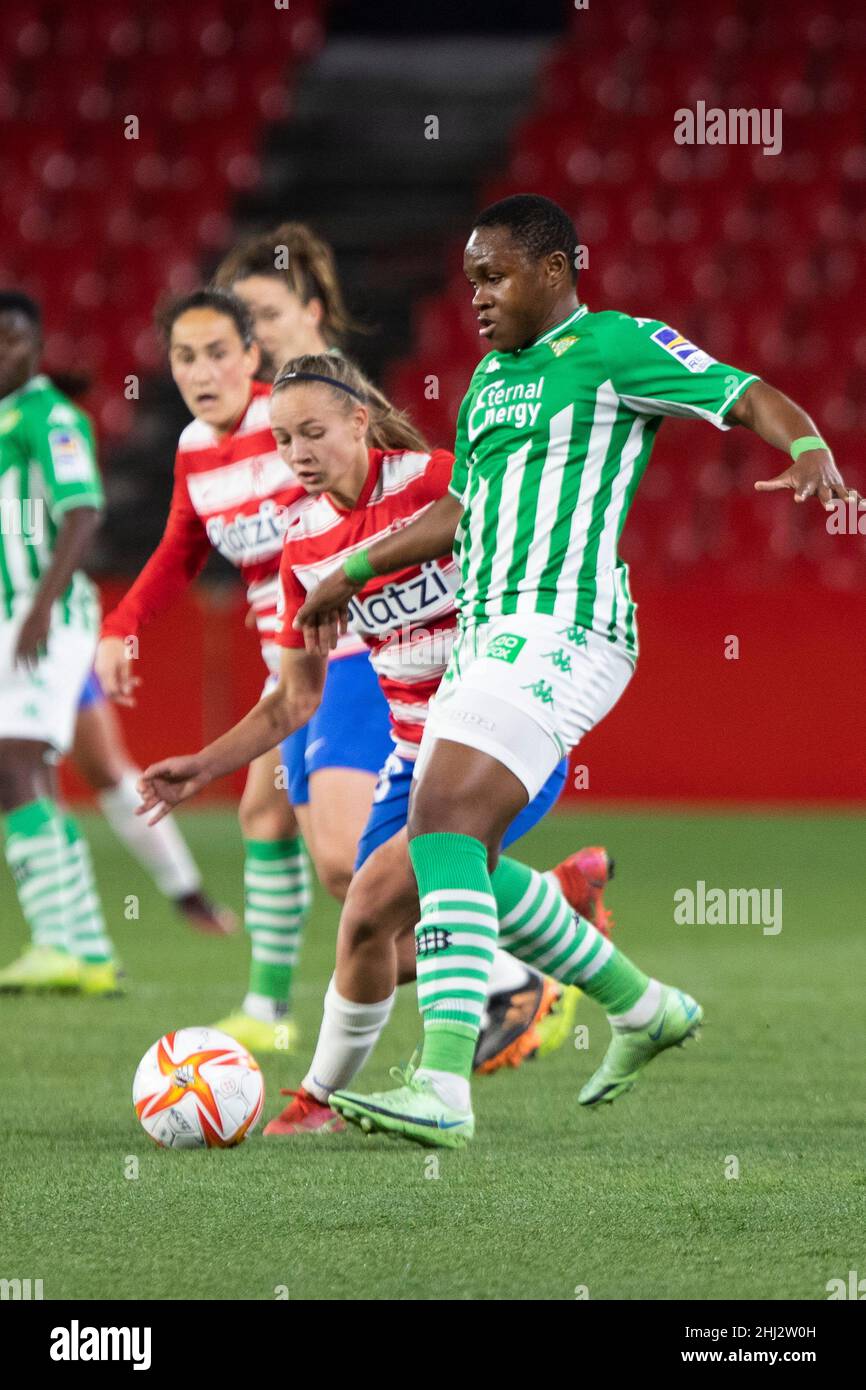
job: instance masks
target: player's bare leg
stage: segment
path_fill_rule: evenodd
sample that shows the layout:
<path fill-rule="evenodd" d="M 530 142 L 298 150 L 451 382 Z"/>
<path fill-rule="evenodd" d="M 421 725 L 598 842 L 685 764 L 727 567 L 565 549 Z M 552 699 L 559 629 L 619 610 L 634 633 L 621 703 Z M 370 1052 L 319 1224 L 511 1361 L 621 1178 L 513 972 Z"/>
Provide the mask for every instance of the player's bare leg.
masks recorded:
<path fill-rule="evenodd" d="M 70 758 L 83 778 L 96 793 L 103 813 L 117 835 L 153 879 L 162 894 L 172 901 L 191 926 L 208 934 L 225 935 L 237 929 L 237 918 L 228 909 L 214 904 L 202 890 L 200 874 L 174 818 L 167 817 L 152 827 L 135 813 L 141 799 L 136 788 L 140 772 L 131 761 L 125 747 L 121 726 L 114 707 L 107 700 L 97 700 L 78 712 Z"/>
<path fill-rule="evenodd" d="M 370 814 L 377 778 L 375 774 L 354 768 L 328 767 L 312 772 L 309 778 L 310 801 L 306 809 L 311 839 L 310 851 L 319 882 L 339 903 L 345 900 L 353 874 L 359 841 Z"/>

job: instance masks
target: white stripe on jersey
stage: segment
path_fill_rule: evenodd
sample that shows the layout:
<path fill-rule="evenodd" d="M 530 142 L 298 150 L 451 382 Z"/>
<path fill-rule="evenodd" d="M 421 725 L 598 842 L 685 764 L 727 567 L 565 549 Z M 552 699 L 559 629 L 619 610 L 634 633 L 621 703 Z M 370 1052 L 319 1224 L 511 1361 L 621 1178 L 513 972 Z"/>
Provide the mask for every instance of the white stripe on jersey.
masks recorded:
<path fill-rule="evenodd" d="M 431 454 L 406 452 L 398 455 L 388 455 L 388 467 L 382 469 L 370 499 L 370 504 L 401 491 L 416 478 L 422 476 L 426 470 Z"/>
<path fill-rule="evenodd" d="M 619 468 L 613 482 L 610 499 L 604 515 L 596 562 L 597 572 L 597 589 L 593 612 L 593 627 L 597 631 L 610 620 L 613 611 L 614 591 L 612 577 L 615 573 L 617 535 L 621 518 L 626 505 L 626 496 L 634 471 L 635 464 L 643 446 L 645 429 L 648 422 L 645 417 L 638 417 L 632 426 L 622 452 Z"/>
<path fill-rule="evenodd" d="M 609 380 L 600 385 L 597 390 L 593 421 L 581 478 L 577 504 L 574 511 L 565 559 L 557 581 L 558 594 L 553 611 L 556 616 L 574 619 L 574 599 L 592 517 L 593 501 L 598 490 L 616 419 L 619 398 Z"/>
<path fill-rule="evenodd" d="M 307 565 L 292 564 L 292 569 L 299 580 L 308 591 L 341 566 L 346 558 L 359 550 L 368 548 L 397 529 L 392 522 L 358 542 L 334 552 L 327 557 Z M 319 537 L 342 524 L 345 518 L 336 514 L 330 504 L 326 502 L 324 509 L 315 506 L 305 510 L 298 522 L 292 525 L 287 535 L 287 540 L 294 542 L 300 539 Z M 400 529 L 426 512 L 432 504 L 426 503 L 415 511 L 400 519 Z"/>
<path fill-rule="evenodd" d="M 525 464 L 532 445 L 532 439 L 527 439 L 525 443 L 513 453 L 507 456 L 498 509 L 497 545 L 492 564 L 488 589 L 498 610 L 501 606 L 501 597 L 513 555 L 514 543 L 519 519 L 519 497 L 525 469 Z"/>
<path fill-rule="evenodd" d="M 277 452 L 273 450 L 207 471 L 187 473 L 187 483 L 190 499 L 196 511 L 201 515 L 243 505 L 259 498 L 264 499 L 283 489 L 298 486 L 293 472 L 284 462 Z"/>
<path fill-rule="evenodd" d="M 468 564 L 461 605 L 466 611 L 471 612 L 477 596 L 478 588 L 478 569 L 483 559 L 484 551 L 481 543 L 489 488 L 487 480 L 480 476 L 476 493 L 472 498 L 469 533 L 465 543 L 467 550 Z M 461 546 L 461 560 L 463 555 L 463 550 Z"/>
<path fill-rule="evenodd" d="M 573 421 L 574 407 L 570 404 L 551 418 L 549 425 L 549 443 L 543 467 L 536 507 L 536 518 L 542 520 L 542 525 L 535 533 L 529 551 L 525 574 L 518 583 L 517 612 L 536 611 L 537 593 L 542 574 L 549 560 L 553 522 L 545 523 L 548 518 L 555 519 L 562 490 L 567 478 L 566 467 L 569 451 Z M 546 524 L 550 526 L 550 532 L 546 535 Z M 501 612 L 501 596 L 499 606 Z"/>

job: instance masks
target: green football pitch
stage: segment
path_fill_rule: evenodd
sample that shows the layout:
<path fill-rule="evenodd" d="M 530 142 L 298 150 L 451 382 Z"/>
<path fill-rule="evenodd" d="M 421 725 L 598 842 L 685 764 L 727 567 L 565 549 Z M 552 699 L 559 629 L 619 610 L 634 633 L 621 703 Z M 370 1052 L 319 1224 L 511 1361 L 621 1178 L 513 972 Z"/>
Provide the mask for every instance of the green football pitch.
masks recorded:
<path fill-rule="evenodd" d="M 216 940 L 195 935 L 178 921 L 97 817 L 84 817 L 114 938 L 130 975 L 125 1000 L 0 997 L 3 1069 L 0 1144 L 0 1278 L 42 1278 L 45 1298 L 420 1299 L 824 1299 L 828 1280 L 866 1269 L 866 1174 L 863 1103 L 863 945 L 866 862 L 863 816 L 676 815 L 653 812 L 550 817 L 520 848 L 535 866 L 548 867 L 583 842 L 605 842 L 618 859 L 611 895 L 619 944 L 650 972 L 688 988 L 706 1007 L 702 1040 L 654 1062 L 635 1091 L 599 1113 L 579 1110 L 575 1096 L 606 1047 L 607 1027 L 597 1008 L 582 999 L 578 1018 L 588 1036 L 551 1057 L 476 1083 L 477 1140 L 464 1151 L 433 1151 L 357 1133 L 274 1141 L 257 1134 L 235 1151 L 177 1152 L 157 1150 L 139 1128 L 129 1100 L 133 1072 L 145 1049 L 166 1030 L 218 1020 L 244 993 L 246 939 Z M 279 1087 L 298 1085 L 314 1040 L 332 957 L 338 909 L 318 892 L 295 996 L 303 1043 L 298 1057 L 264 1058 L 267 1118 L 280 1107 Z M 700 881 L 709 887 L 782 889 L 783 927 L 775 936 L 754 925 L 677 925 L 673 894 Z M 219 810 L 182 816 L 211 892 L 240 907 L 241 854 L 234 818 Z M 413 989 L 406 989 L 378 1052 L 362 1075 L 361 1090 L 386 1083 L 388 1066 L 409 1056 L 419 1032 Z M 0 961 L 15 955 L 25 936 L 9 876 L 0 873 Z M 133 893 L 141 900 L 138 921 L 124 921 L 124 902 Z"/>

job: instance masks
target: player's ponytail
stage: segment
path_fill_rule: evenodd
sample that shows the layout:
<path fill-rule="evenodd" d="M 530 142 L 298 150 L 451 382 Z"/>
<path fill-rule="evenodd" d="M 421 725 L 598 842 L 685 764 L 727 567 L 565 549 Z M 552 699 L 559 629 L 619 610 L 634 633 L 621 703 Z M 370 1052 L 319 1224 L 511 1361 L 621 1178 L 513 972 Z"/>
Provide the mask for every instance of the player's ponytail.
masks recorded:
<path fill-rule="evenodd" d="M 234 248 L 222 261 L 215 274 L 214 283 L 223 288 L 231 288 L 239 281 L 257 275 L 281 278 L 306 306 L 314 298 L 320 301 L 323 310 L 320 331 L 330 346 L 340 346 L 348 333 L 368 331 L 351 317 L 345 305 L 331 247 L 306 224 L 298 222 L 285 222 L 270 232 L 255 235 Z"/>
<path fill-rule="evenodd" d="M 351 409 L 352 398 L 361 400 L 370 410 L 370 422 L 366 433 L 369 446 L 387 451 L 411 450 L 424 453 L 429 452 L 429 445 L 405 412 L 398 410 L 377 386 L 371 382 L 354 362 L 344 356 L 335 354 L 308 355 L 292 359 L 284 365 L 273 384 L 274 393 L 311 378 L 323 380 L 323 384 L 333 383 L 333 395 Z"/>

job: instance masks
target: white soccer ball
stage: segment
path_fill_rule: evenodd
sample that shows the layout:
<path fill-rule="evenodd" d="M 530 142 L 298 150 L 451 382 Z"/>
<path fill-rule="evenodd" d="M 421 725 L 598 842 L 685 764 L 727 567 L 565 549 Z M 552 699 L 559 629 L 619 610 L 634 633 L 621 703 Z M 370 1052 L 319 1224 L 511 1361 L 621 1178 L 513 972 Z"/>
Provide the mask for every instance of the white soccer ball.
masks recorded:
<path fill-rule="evenodd" d="M 164 1035 L 148 1050 L 138 1066 L 133 1083 L 133 1102 L 138 1117 L 149 1136 L 160 1146 L 177 1148 L 230 1147 L 239 1144 L 254 1128 L 263 1110 L 264 1084 L 260 1068 L 250 1053 L 230 1036 L 214 1028 L 186 1028 Z"/>

